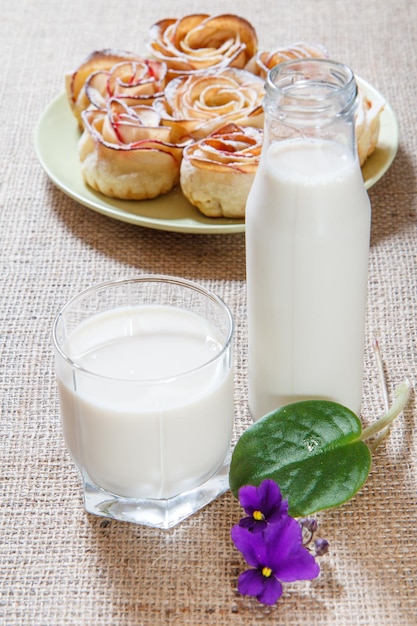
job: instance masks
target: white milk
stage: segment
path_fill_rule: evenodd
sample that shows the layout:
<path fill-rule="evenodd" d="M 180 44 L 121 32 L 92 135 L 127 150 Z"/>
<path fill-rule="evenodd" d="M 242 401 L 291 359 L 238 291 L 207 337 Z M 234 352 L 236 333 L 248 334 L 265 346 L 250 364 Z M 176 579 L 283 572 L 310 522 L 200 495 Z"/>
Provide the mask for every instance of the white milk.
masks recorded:
<path fill-rule="evenodd" d="M 68 372 L 65 380 L 58 380 L 65 437 L 70 450 L 78 465 L 83 467 L 96 484 L 117 495 L 138 498 L 168 498 L 201 484 L 220 467 L 229 449 L 233 422 L 233 374 L 230 362 L 231 355 L 223 354 L 211 364 L 203 366 L 221 352 L 223 343 L 218 331 L 203 319 L 188 311 L 165 306 L 141 306 L 119 309 L 92 317 L 78 327 L 68 339 L 65 349 L 77 364 L 95 375 L 76 369 L 72 378 Z M 169 382 L 157 382 L 170 377 L 179 377 Z"/>
<path fill-rule="evenodd" d="M 249 404 L 254 420 L 289 402 L 309 398 L 332 399 L 359 413 L 361 403 L 368 260 L 370 228 L 370 205 L 358 163 L 339 145 L 330 141 L 296 139 L 273 143 L 262 157 L 258 173 L 249 196 L 246 212 L 246 235 L 249 351 Z"/>

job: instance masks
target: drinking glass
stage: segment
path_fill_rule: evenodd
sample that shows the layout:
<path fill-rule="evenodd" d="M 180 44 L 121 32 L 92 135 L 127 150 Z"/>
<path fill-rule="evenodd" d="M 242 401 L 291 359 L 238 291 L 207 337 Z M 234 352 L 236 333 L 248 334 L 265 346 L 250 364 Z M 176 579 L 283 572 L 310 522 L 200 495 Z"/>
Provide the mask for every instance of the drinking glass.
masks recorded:
<path fill-rule="evenodd" d="M 200 509 L 228 489 L 228 474 L 234 415 L 233 380 L 233 320 L 230 310 L 217 295 L 193 282 L 169 276 L 142 276 L 103 283 L 90 288 L 77 295 L 64 306 L 55 319 L 52 332 L 64 438 L 70 453 L 80 472 L 85 509 L 94 514 L 160 528 L 170 528 Z"/>

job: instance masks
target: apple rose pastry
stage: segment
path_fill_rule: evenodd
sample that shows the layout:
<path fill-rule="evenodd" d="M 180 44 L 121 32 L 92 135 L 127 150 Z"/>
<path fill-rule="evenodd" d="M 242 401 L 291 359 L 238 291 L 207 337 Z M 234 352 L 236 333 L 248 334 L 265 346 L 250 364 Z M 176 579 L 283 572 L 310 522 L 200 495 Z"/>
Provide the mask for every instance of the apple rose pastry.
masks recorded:
<path fill-rule="evenodd" d="M 229 124 L 207 137 L 185 147 L 181 165 L 180 182 L 182 190 L 187 199 L 205 215 L 211 217 L 243 218 L 245 213 L 246 200 L 258 166 L 262 146 L 263 130 L 251 127 L 243 127 L 233 124 Z"/>
<path fill-rule="evenodd" d="M 373 153 L 377 145 L 380 127 L 380 116 L 384 106 L 384 101 L 380 98 L 374 97 L 371 101 L 360 87 L 358 90 L 358 105 L 355 117 L 355 124 L 356 138 L 358 150 L 358 155 L 361 166 L 365 163 L 366 159 Z"/>
<path fill-rule="evenodd" d="M 85 84 L 90 75 L 101 70 L 109 70 L 118 63 L 129 61 L 136 61 L 140 62 L 143 60 L 136 54 L 122 50 L 108 49 L 94 51 L 83 60 L 76 70 L 65 75 L 65 86 L 68 101 L 72 111 L 81 127 L 82 125 L 81 114 L 90 104 L 85 92 Z"/>
<path fill-rule="evenodd" d="M 271 51 L 258 51 L 252 59 L 247 64 L 246 69 L 265 79 L 270 69 L 279 64 L 286 61 L 307 58 L 327 58 L 328 54 L 325 48 L 319 44 L 311 44 L 300 42 L 287 47 L 283 47 L 277 48 Z"/>
<path fill-rule="evenodd" d="M 204 71 L 209 68 L 217 70 L 230 67 L 244 68 L 247 63 L 257 50 L 257 35 L 252 25 L 245 19 L 236 15 L 226 14 L 212 17 L 206 14 L 192 14 L 179 19 L 165 19 L 157 22 L 150 28 L 148 46 L 153 56 L 158 60 L 167 63 L 169 79 L 181 75 Z"/>
<path fill-rule="evenodd" d="M 153 108 L 141 105 L 129 107 L 116 99 L 109 99 L 106 110 L 96 109 L 86 109 L 82 115 L 85 128 L 79 142 L 79 154 L 83 177 L 89 186 L 107 196 L 123 199 L 133 199 L 137 200 L 153 198 L 170 190 L 179 180 L 180 165 L 182 154 L 182 147 L 170 143 L 170 128 L 159 126 L 160 118 Z"/>
<path fill-rule="evenodd" d="M 210 71 L 200 75 L 182 76 L 170 81 L 165 89 L 164 97 L 155 101 L 154 106 L 161 116 L 162 124 L 171 127 L 175 142 L 180 143 L 190 138 L 198 140 L 208 135 L 228 123 L 233 123 L 243 126 L 263 127 L 263 116 L 262 102 L 264 94 L 264 81 L 251 73 L 241 69 L 233 68 L 229 68 L 214 73 Z"/>
<path fill-rule="evenodd" d="M 155 99 L 162 96 L 165 85 L 166 65 L 146 58 L 138 60 L 122 62 L 115 65 L 109 71 L 101 70 L 90 74 L 85 83 L 84 88 L 88 105 L 97 108 L 105 108 L 108 98 L 116 98 L 123 101 L 129 106 L 140 104 L 151 105 Z"/>

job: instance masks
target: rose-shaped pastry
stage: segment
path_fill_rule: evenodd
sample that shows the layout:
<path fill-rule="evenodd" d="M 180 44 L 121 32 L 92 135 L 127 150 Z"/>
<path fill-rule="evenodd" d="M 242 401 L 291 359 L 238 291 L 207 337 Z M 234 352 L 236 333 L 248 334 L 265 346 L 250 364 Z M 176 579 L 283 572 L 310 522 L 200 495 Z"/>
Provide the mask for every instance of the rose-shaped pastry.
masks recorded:
<path fill-rule="evenodd" d="M 108 98 L 117 98 L 129 106 L 135 106 L 139 104 L 151 105 L 155 99 L 162 96 L 165 85 L 166 65 L 149 59 L 141 59 L 139 60 L 122 62 L 115 65 L 109 70 L 100 70 L 92 73 L 85 82 L 83 89 L 83 97 L 78 99 L 75 112 L 81 121 L 81 105 L 84 109 L 88 107 L 105 108 Z"/>
<path fill-rule="evenodd" d="M 97 71 L 90 75 L 84 84 L 87 97 L 91 104 L 97 108 L 104 108 L 107 98 L 116 98 L 123 101 L 129 106 L 140 104 L 151 104 L 154 99 L 163 95 L 163 91 L 166 83 L 166 64 L 145 58 L 132 61 L 127 61 L 116 64 L 108 71 Z"/>
<path fill-rule="evenodd" d="M 245 212 L 246 200 L 258 166 L 263 136 L 263 130 L 251 127 L 243 127 L 233 124 L 229 124 L 207 137 L 186 147 L 184 151 L 181 166 L 180 184 L 183 192 L 190 202 L 194 205 L 206 216 L 213 217 L 244 218 Z"/>
<path fill-rule="evenodd" d="M 371 101 L 360 87 L 358 90 L 358 105 L 355 116 L 355 124 L 356 138 L 358 149 L 358 155 L 361 166 L 365 163 L 366 159 L 373 153 L 377 145 L 380 127 L 380 116 L 384 106 L 384 101 L 380 98 L 374 97 Z"/>
<path fill-rule="evenodd" d="M 258 51 L 254 57 L 247 64 L 246 69 L 265 79 L 270 69 L 283 62 L 296 59 L 309 58 L 327 58 L 328 54 L 325 48 L 319 44 L 311 44 L 300 42 L 287 47 L 283 47 L 277 48 L 271 51 Z"/>
<path fill-rule="evenodd" d="M 169 82 L 165 89 L 164 97 L 155 101 L 154 106 L 161 116 L 162 124 L 171 126 L 175 142 L 181 143 L 188 138 L 196 140 L 203 138 L 226 124 L 232 122 L 244 126 L 251 126 L 262 128 L 264 118 L 262 104 L 264 93 L 264 81 L 251 73 L 244 70 L 233 68 L 229 68 L 215 73 L 209 71 L 204 74 L 178 77 Z"/>
<path fill-rule="evenodd" d="M 236 15 L 226 14 L 212 17 L 206 14 L 192 14 L 179 19 L 165 19 L 156 23 L 150 28 L 148 47 L 155 58 L 167 64 L 169 78 L 181 75 L 203 71 L 209 68 L 216 70 L 231 66 L 243 69 L 251 57 L 257 52 L 257 35 L 252 25 L 245 19 Z"/>
<path fill-rule="evenodd" d="M 170 128 L 159 126 L 160 118 L 154 109 L 143 105 L 130 107 L 115 99 L 109 99 L 105 110 L 99 109 L 86 109 L 82 115 L 85 129 L 79 141 L 79 154 L 83 177 L 88 185 L 107 196 L 123 199 L 149 199 L 169 191 L 178 182 L 182 152 L 182 147 L 170 143 Z"/>

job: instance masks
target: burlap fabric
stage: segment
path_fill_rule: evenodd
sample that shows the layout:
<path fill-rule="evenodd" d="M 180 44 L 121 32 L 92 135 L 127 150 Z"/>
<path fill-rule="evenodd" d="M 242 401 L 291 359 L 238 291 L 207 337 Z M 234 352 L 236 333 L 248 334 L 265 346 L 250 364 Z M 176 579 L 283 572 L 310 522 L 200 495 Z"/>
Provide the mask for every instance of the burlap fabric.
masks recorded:
<path fill-rule="evenodd" d="M 417 471 L 416 414 L 413 396 L 401 418 L 394 424 L 389 441 L 377 454 L 369 480 L 359 494 L 344 507 L 320 514 L 321 534 L 331 542 L 330 553 L 321 560 L 322 574 L 315 582 L 287 584 L 282 600 L 270 609 L 236 593 L 236 582 L 244 563 L 230 541 L 230 529 L 242 512 L 229 492 L 170 532 L 158 531 L 87 515 L 82 508 L 77 474 L 67 452 L 61 433 L 50 337 L 51 323 L 60 306 L 75 293 L 99 280 L 145 273 L 166 273 L 195 280 L 215 290 L 230 305 L 236 320 L 236 438 L 248 424 L 246 380 L 245 275 L 244 234 L 196 235 L 151 230 L 110 219 L 76 203 L 56 188 L 46 177 L 37 160 L 33 145 L 34 127 L 47 104 L 63 90 L 63 75 L 95 48 L 113 47 L 141 51 L 148 27 L 160 18 L 199 12 L 236 12 L 251 20 L 264 47 L 304 40 L 323 43 L 334 57 L 346 63 L 383 93 L 396 112 L 401 136 L 399 152 L 389 172 L 369 191 L 373 207 L 363 421 L 368 424 L 383 412 L 383 399 L 371 343 L 377 334 L 386 366 L 390 396 L 398 383 L 408 376 L 413 382 L 416 371 L 417 294 L 416 73 L 417 8 L 409 0 L 333 2 L 329 0 L 277 2 L 270 0 L 211 1 L 75 0 L 60 3 L 53 0 L 0 0 L 1 94 L 0 155 L 1 291 L 0 310 L 1 451 L 0 513 L 0 623 L 9 626 L 57 626 L 240 625 L 268 624 L 338 626 L 417 625 Z"/>

